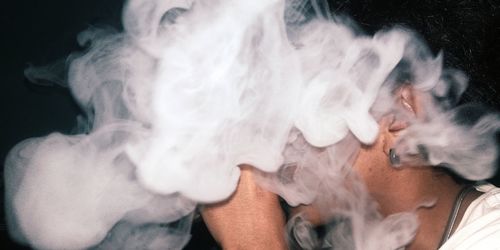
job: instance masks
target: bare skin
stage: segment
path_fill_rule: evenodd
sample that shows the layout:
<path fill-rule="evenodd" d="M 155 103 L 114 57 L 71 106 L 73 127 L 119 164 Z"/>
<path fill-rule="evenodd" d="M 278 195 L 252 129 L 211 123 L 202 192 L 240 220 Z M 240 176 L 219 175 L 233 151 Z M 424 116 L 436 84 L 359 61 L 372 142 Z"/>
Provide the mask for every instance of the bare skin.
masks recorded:
<path fill-rule="evenodd" d="M 417 209 L 420 225 L 414 241 L 406 249 L 414 250 L 419 249 L 437 249 L 440 243 L 456 198 L 464 186 L 458 184 L 447 174 L 438 172 L 430 166 L 396 168 L 391 166 L 389 159 L 389 150 L 394 144 L 399 135 L 407 126 L 403 122 L 395 120 L 390 115 L 381 119 L 379 123 L 380 128 L 378 137 L 375 143 L 361 148 L 354 165 L 354 169 L 364 182 L 371 195 L 379 203 L 379 211 L 384 216 L 406 211 L 412 211 L 429 201 L 436 201 L 434 206 Z M 423 115 L 419 104 L 418 92 L 409 87 L 402 87 L 397 93 L 399 102 L 403 108 L 417 116 Z M 463 202 L 452 231 L 456 228 L 464 214 L 466 209 L 472 201 L 482 194 L 475 190 L 468 193 Z M 300 212 L 305 212 L 314 224 L 321 224 L 329 218 L 321 218 L 320 214 L 312 208 L 306 206 L 298 208 Z"/>
<path fill-rule="evenodd" d="M 414 250 L 421 249 L 434 249 L 438 248 L 456 198 L 463 186 L 457 183 L 447 174 L 437 172 L 430 166 L 393 168 L 388 159 L 389 150 L 394 144 L 399 135 L 406 127 L 405 123 L 395 120 L 390 115 L 381 119 L 379 123 L 380 128 L 378 138 L 374 144 L 362 147 L 354 165 L 354 170 L 364 181 L 370 193 L 379 204 L 380 213 L 385 216 L 404 211 L 413 211 L 424 203 L 432 200 L 436 202 L 432 207 L 418 208 L 417 213 L 420 222 L 420 226 L 414 240 L 406 249 Z M 202 215 L 211 232 L 224 249 L 286 249 L 283 235 L 284 218 L 275 195 L 258 187 L 253 180 L 250 168 L 244 166 L 237 191 L 228 201 L 208 207 L 202 211 Z M 418 116 L 423 115 L 420 106 L 419 93 L 406 85 L 396 93 L 400 105 L 413 115 Z M 311 206 L 299 206 L 294 210 L 303 212 L 312 223 L 318 225 L 329 219 L 321 217 L 312 204 Z M 474 190 L 468 193 L 461 207 L 453 230 L 457 227 L 468 205 L 482 193 Z"/>
<path fill-rule="evenodd" d="M 380 212 L 385 215 L 412 210 L 427 200 L 436 200 L 435 205 L 429 208 L 424 208 L 416 210 L 421 224 L 414 241 L 406 249 L 437 249 L 440 243 L 452 209 L 456 199 L 463 186 L 455 182 L 452 177 L 444 173 L 440 173 L 428 166 L 395 168 L 391 166 L 388 158 L 389 150 L 394 144 L 399 135 L 406 127 L 399 122 L 386 117 L 380 123 L 380 135 L 375 144 L 362 148 L 354 167 L 357 173 L 361 175 L 372 195 L 380 205 Z M 397 91 L 398 101 L 404 109 L 413 115 L 419 117 L 424 115 L 420 103 L 419 93 L 407 85 Z M 467 195 L 461 207 L 455 225 L 458 225 L 467 207 L 480 193 L 474 190 Z"/>
<path fill-rule="evenodd" d="M 242 166 L 240 179 L 236 192 L 227 200 L 220 203 L 208 206 L 202 209 L 202 216 L 210 232 L 223 249 L 237 250 L 264 249 L 277 250 L 286 249 L 285 237 L 284 236 L 285 218 L 280 206 L 277 195 L 261 188 L 256 184 L 253 178 L 253 174 L 250 166 Z"/>

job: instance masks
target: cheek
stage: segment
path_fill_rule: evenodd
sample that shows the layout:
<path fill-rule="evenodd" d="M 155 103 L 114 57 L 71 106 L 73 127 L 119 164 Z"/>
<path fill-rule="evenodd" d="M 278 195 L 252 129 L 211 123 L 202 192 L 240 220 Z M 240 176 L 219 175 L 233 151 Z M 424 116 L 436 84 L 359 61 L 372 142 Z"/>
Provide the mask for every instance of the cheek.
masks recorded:
<path fill-rule="evenodd" d="M 364 182 L 371 193 L 378 192 L 384 189 L 384 186 L 391 185 L 393 171 L 396 171 L 390 164 L 388 154 L 389 149 L 392 145 L 394 139 L 389 132 L 385 130 L 385 126 L 381 124 L 381 131 L 386 131 L 380 133 L 375 143 L 369 146 L 365 146 L 360 149 L 358 156 L 354 164 L 354 169 Z"/>
<path fill-rule="evenodd" d="M 361 178 L 365 183 L 370 192 L 375 192 L 382 187 L 387 184 L 388 179 L 390 175 L 392 168 L 389 164 L 388 158 L 385 155 L 381 144 L 376 144 L 370 147 L 361 149 L 359 154 L 354 164 L 354 170 Z"/>

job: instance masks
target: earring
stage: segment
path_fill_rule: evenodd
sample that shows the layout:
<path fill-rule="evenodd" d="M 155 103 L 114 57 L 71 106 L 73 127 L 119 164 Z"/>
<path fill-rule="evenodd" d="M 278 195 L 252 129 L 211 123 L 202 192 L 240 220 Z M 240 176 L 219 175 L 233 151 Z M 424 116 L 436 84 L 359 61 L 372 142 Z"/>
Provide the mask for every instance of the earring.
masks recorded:
<path fill-rule="evenodd" d="M 389 151 L 389 155 L 388 155 L 390 163 L 394 166 L 396 166 L 400 165 L 400 158 L 396 153 L 395 149 L 391 148 Z"/>

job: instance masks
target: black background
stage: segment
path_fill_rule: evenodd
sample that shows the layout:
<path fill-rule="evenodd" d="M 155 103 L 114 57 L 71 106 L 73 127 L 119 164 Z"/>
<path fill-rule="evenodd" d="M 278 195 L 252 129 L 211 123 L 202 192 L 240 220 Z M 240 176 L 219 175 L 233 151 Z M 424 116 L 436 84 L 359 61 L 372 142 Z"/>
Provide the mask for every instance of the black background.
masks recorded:
<path fill-rule="evenodd" d="M 21 0 L 8 2 L 1 7 L 0 38 L 0 82 L 1 86 L 0 109 L 0 159 L 2 163 L 8 151 L 18 142 L 29 137 L 42 136 L 54 131 L 69 132 L 75 124 L 75 118 L 79 111 L 66 88 L 59 87 L 44 87 L 31 84 L 24 78 L 23 71 L 29 63 L 43 65 L 66 56 L 71 52 L 79 49 L 76 43 L 76 34 L 92 25 L 108 24 L 120 28 L 122 0 Z M 500 32 L 499 3 L 478 0 L 476 1 L 435 1 L 440 3 L 425 4 L 426 1 L 335 1 L 331 3 L 331 9 L 354 16 L 362 28 L 372 31 L 382 28 L 389 24 L 406 24 L 418 30 L 430 44 L 434 51 L 445 48 L 445 62 L 471 73 L 473 87 L 468 92 L 468 99 L 483 101 L 491 107 L 498 109 L 499 105 L 500 60 L 499 37 Z M 194 249 L 209 249 L 216 246 L 202 223 L 198 222 L 194 224 L 192 242 L 185 248 Z M 3 217 L 0 226 L 3 243 L 7 243 L 7 249 L 21 249 L 21 247 L 11 242 L 8 238 Z M 443 27 L 437 27 L 442 23 L 455 29 L 449 32 L 443 32 Z M 475 23 L 479 17 L 484 24 Z M 473 6 L 472 12 L 467 4 Z M 498 176 L 493 182 L 498 183 Z"/>

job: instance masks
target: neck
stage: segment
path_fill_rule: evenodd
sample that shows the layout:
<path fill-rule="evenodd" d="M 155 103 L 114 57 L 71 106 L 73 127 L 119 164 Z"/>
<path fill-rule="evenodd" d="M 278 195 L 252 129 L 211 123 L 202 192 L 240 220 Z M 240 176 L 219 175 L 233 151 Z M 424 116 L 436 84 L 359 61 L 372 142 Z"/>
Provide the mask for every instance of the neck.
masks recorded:
<path fill-rule="evenodd" d="M 407 249 L 439 249 L 442 239 L 449 221 L 450 215 L 454 207 L 457 197 L 461 191 L 462 187 L 458 185 L 438 185 L 435 189 L 434 195 L 430 194 L 432 196 L 437 200 L 434 206 L 427 208 L 423 208 L 416 210 L 421 224 L 414 241 L 410 245 Z M 458 223 L 461 218 L 457 217 L 454 223 Z"/>
<path fill-rule="evenodd" d="M 381 205 L 380 208 L 381 213 L 385 216 L 395 213 L 406 211 L 416 211 L 419 218 L 420 225 L 414 240 L 406 249 L 438 249 L 440 244 L 458 195 L 464 186 L 456 183 L 452 178 L 447 175 L 443 175 L 437 176 L 435 172 L 429 171 L 416 170 L 415 172 L 408 175 L 407 180 L 404 175 L 400 180 L 400 183 L 413 183 L 399 189 L 399 192 L 386 192 L 378 197 L 376 197 Z M 478 196 L 478 192 L 474 190 L 465 196 L 457 215 L 452 233 L 460 221 L 468 205 Z M 429 201 L 435 201 L 434 205 L 430 207 L 423 207 L 425 203 L 429 205 Z"/>

